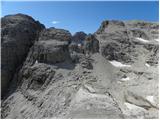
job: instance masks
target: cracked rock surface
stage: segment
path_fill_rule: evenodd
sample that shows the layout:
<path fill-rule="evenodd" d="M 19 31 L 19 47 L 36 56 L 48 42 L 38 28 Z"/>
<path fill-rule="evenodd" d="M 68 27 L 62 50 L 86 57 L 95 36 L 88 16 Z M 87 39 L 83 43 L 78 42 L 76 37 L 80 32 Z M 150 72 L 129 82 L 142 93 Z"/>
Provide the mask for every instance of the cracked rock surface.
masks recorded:
<path fill-rule="evenodd" d="M 143 21 L 128 21 L 126 22 L 113 20 L 109 21 L 107 20 L 102 22 L 101 26 L 95 33 L 87 35 L 83 32 L 78 32 L 72 36 L 68 30 L 53 28 L 42 29 L 37 38 L 30 47 L 24 60 L 21 66 L 8 84 L 9 88 L 8 92 L 2 100 L 1 107 L 1 118 L 19 118 L 23 119 L 48 118 L 93 118 L 114 119 L 137 118 L 144 118 L 149 119 L 158 118 L 159 105 L 158 86 L 158 65 L 159 55 L 158 31 L 159 25 L 156 23 L 151 23 Z M 7 18 L 7 20 L 3 19 L 5 24 L 13 18 Z M 25 20 L 24 24 L 27 24 L 30 17 Z M 18 39 L 22 35 L 17 33 L 18 38 L 13 40 L 14 41 Z M 10 60 L 12 58 L 6 55 L 6 59 Z M 5 38 L 4 33 L 1 38 Z M 2 26 L 3 29 L 8 26 Z M 7 71 L 5 74 L 10 75 Z M 17 29 L 16 26 L 12 28 Z M 12 15 L 16 17 L 18 15 Z M 10 27 L 6 28 L 10 30 Z"/>

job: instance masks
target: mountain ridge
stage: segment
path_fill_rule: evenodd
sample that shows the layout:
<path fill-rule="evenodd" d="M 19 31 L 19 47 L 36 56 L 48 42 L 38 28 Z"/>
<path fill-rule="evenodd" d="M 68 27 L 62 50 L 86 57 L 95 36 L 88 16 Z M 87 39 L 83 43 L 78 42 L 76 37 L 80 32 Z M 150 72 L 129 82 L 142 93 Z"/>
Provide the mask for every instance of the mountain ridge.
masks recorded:
<path fill-rule="evenodd" d="M 1 35 L 2 45 L 2 80 L 1 78 L 2 86 L 2 118 L 158 118 L 158 81 L 159 39 L 159 25 L 160 24 L 136 21 L 126 22 L 114 20 L 105 20 L 94 34 L 87 34 L 81 31 L 76 33 L 73 35 L 67 30 L 52 27 L 50 28 L 45 28 L 45 26 L 28 15 L 17 14 L 15 15 L 9 15 L 2 18 L 2 31 Z M 147 99 L 149 98 L 153 98 L 153 100 Z"/>

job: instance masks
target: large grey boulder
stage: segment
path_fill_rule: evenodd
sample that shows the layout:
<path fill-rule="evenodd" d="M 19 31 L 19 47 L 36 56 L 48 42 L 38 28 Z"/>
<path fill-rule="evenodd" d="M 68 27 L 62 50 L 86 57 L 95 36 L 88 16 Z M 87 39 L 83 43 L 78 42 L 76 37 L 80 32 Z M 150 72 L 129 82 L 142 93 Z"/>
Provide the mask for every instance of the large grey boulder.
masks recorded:
<path fill-rule="evenodd" d="M 10 15 L 6 16 L 1 19 L 2 26 L 1 39 L 1 67 L 1 85 L 2 95 L 4 95 L 14 74 L 15 74 L 16 69 L 22 64 L 25 59 L 30 47 L 33 45 L 34 41 L 36 41 L 38 37 L 39 32 L 44 28 L 44 25 L 40 24 L 40 23 L 29 16 L 21 14 L 17 14 L 15 15 Z"/>

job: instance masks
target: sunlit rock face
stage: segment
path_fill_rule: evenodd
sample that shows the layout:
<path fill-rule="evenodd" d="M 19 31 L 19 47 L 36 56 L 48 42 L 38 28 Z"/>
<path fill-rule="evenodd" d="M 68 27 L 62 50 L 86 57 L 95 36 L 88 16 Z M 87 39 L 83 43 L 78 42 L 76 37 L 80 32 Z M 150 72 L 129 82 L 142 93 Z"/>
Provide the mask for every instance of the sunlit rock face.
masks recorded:
<path fill-rule="evenodd" d="M 137 59 L 137 57 L 141 51 L 148 52 L 146 51 L 150 52 L 153 50 L 157 49 L 158 46 L 157 45 L 156 39 L 158 39 L 158 24 L 156 23 L 150 23 L 142 21 L 127 21 L 129 22 L 117 21 L 114 20 L 110 21 L 103 21 L 100 27 L 95 34 L 100 43 L 100 50 L 103 56 L 104 56 L 109 60 L 116 60 L 120 62 L 134 63 L 133 62 Z M 149 45 L 150 47 L 151 49 L 149 49 Z M 157 56 L 158 54 L 154 55 Z M 154 49 L 153 47 L 154 45 Z"/>

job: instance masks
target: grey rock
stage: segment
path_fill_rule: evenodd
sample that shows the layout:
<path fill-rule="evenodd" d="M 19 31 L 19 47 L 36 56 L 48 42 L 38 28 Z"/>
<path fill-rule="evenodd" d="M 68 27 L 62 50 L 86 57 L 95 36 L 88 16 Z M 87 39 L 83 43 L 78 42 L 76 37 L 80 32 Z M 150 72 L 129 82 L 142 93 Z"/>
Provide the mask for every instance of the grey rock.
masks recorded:
<path fill-rule="evenodd" d="M 141 38 L 149 41 L 156 38 L 155 37 L 158 35 L 152 33 L 152 30 L 156 31 L 158 30 L 157 27 L 158 25 L 154 23 L 140 22 L 139 21 L 135 22 L 127 22 L 111 20 L 111 21 L 103 21 L 100 27 L 95 34 L 97 39 L 100 41 L 100 51 L 102 55 L 106 57 L 106 59 L 111 60 L 116 60 L 120 62 L 131 63 L 136 60 L 137 56 L 140 52 L 137 51 L 141 49 L 145 50 L 146 49 L 151 52 L 153 47 L 155 50 L 157 47 L 156 48 L 157 45 L 150 43 L 146 44 L 135 39 L 137 38 Z M 149 47 L 153 46 L 152 47 L 152 48 Z M 157 58 L 156 56 L 155 60 Z"/>
<path fill-rule="evenodd" d="M 33 45 L 34 41 L 36 41 L 38 37 L 39 32 L 43 29 L 44 29 L 44 25 L 40 24 L 40 23 L 29 16 L 21 14 L 17 14 L 13 15 L 10 15 L 6 16 L 1 19 L 2 25 L 1 40 L 2 44 L 1 51 L 2 51 L 1 56 L 2 59 L 1 64 L 2 68 L 1 69 L 1 77 L 2 95 L 4 95 L 15 72 L 18 67 L 22 64 L 25 59 L 30 47 Z"/>
<path fill-rule="evenodd" d="M 94 35 L 90 34 L 86 36 L 84 45 L 84 49 L 86 53 L 94 53 L 99 52 L 99 42 L 95 37 Z"/>
<path fill-rule="evenodd" d="M 88 57 L 83 56 L 83 58 L 82 56 L 79 60 L 80 64 L 83 68 L 89 69 L 93 69 L 92 61 L 93 60 Z"/>
<path fill-rule="evenodd" d="M 132 50 L 133 52 L 133 46 L 129 38 L 127 29 L 122 21 L 117 21 L 111 20 L 113 21 L 106 21 L 102 22 L 102 23 L 100 27 L 95 34 L 96 34 L 97 38 L 100 42 L 100 50 L 101 54 L 107 58 L 109 60 L 114 60 L 128 62 L 132 62 L 132 58 L 131 60 L 129 53 L 130 54 Z"/>
<path fill-rule="evenodd" d="M 78 53 L 84 53 L 84 44 L 85 38 L 87 35 L 87 34 L 81 31 L 82 32 L 77 32 L 73 35 L 71 43 L 69 46 L 70 53 L 72 54 L 73 50 L 74 51 Z"/>
<path fill-rule="evenodd" d="M 146 60 L 146 64 L 147 63 L 152 66 L 157 65 L 158 65 L 159 57 L 159 45 L 150 44 L 146 44 L 145 46 L 144 44 L 144 48 L 146 48 L 149 52 L 150 50 L 150 53 Z"/>
<path fill-rule="evenodd" d="M 71 35 L 68 31 L 60 29 L 50 28 L 49 29 L 43 30 L 40 35 L 38 40 L 34 45 L 31 50 L 27 59 L 28 59 L 29 64 L 34 64 L 36 61 L 41 63 L 52 64 L 63 62 L 68 59 L 69 59 L 70 55 L 69 54 L 68 48 L 69 42 L 71 39 Z"/>
<path fill-rule="evenodd" d="M 152 103 L 141 96 L 138 95 L 130 91 L 127 91 L 125 94 L 125 101 L 130 103 L 141 107 L 145 109 L 148 109 L 153 107 L 154 108 L 155 107 Z"/>
<path fill-rule="evenodd" d="M 69 49 L 70 53 L 75 52 L 80 53 L 84 53 L 84 46 L 83 45 L 78 43 L 78 44 L 74 42 L 73 42 L 69 45 Z"/>
<path fill-rule="evenodd" d="M 55 72 L 54 68 L 50 65 L 49 65 L 42 63 L 36 63 L 32 66 L 30 66 L 25 69 L 24 70 L 22 74 L 22 78 L 23 82 L 21 83 L 23 83 L 21 87 L 23 90 L 24 91 L 28 90 L 29 89 L 37 90 L 40 89 L 45 88 L 47 86 L 54 76 Z"/>
<path fill-rule="evenodd" d="M 112 32 L 116 30 L 120 30 L 124 28 L 125 24 L 121 21 L 113 20 L 109 21 L 107 20 L 102 22 L 100 28 L 95 32 L 98 34 L 100 34 L 108 32 Z"/>
<path fill-rule="evenodd" d="M 128 28 L 133 30 L 136 29 L 136 30 L 145 32 L 146 33 L 145 37 L 147 35 L 150 39 L 154 38 L 158 38 L 158 36 L 159 24 L 155 22 L 150 22 L 135 20 L 131 21 L 126 21 L 125 24 Z"/>
<path fill-rule="evenodd" d="M 55 40 L 61 41 L 65 41 L 69 42 L 71 39 L 71 35 L 69 31 L 62 29 L 57 29 L 53 27 L 52 27 L 48 29 L 46 29 L 42 32 L 41 33 L 39 37 L 39 41 Z"/>
<path fill-rule="evenodd" d="M 80 58 L 85 55 L 82 54 L 74 51 L 70 53 L 70 56 L 73 63 L 79 63 Z"/>
<path fill-rule="evenodd" d="M 147 40 L 150 39 L 146 32 L 139 29 L 131 29 L 130 32 L 131 35 L 129 36 L 135 37 L 142 38 Z"/>
<path fill-rule="evenodd" d="M 102 50 L 101 51 L 103 56 L 104 56 L 109 60 L 116 60 L 122 62 L 120 61 L 128 62 L 126 63 L 131 62 L 131 59 L 129 54 L 128 54 L 124 51 L 122 51 L 122 49 L 118 43 L 114 42 L 110 42 L 109 44 L 103 44 L 105 45 L 101 47 Z"/>
<path fill-rule="evenodd" d="M 79 43 L 83 43 L 85 39 L 85 37 L 88 35 L 82 31 L 78 32 L 77 32 L 73 35 L 72 40 L 74 42 Z"/>

